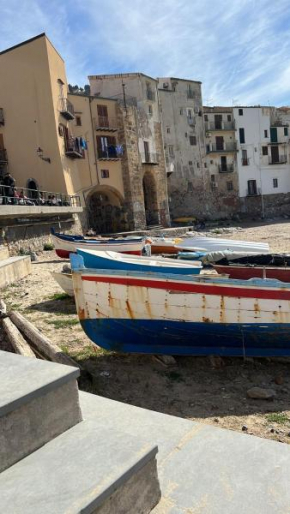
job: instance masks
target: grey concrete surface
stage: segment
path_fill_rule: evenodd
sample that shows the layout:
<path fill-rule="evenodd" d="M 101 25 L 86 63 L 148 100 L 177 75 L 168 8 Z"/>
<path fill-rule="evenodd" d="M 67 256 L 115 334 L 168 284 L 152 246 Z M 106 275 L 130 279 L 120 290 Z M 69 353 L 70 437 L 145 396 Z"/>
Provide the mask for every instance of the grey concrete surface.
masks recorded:
<path fill-rule="evenodd" d="M 6 287 L 11 284 L 23 278 L 28 275 L 31 271 L 31 260 L 29 255 L 27 256 L 22 256 L 10 257 L 6 259 L 0 260 L 0 289 Z"/>
<path fill-rule="evenodd" d="M 156 514 L 282 514 L 290 513 L 290 489 L 289 485 L 290 465 L 290 448 L 284 444 L 214 427 L 135 407 L 86 393 L 80 391 L 80 401 L 84 419 L 96 419 L 99 425 L 107 428 L 114 427 L 128 435 L 133 435 L 158 445 L 158 473 L 163 498 L 153 511 Z"/>
<path fill-rule="evenodd" d="M 157 447 L 151 443 L 144 442 L 143 438 L 132 436 L 119 431 L 116 427 L 99 426 L 98 419 L 81 422 L 13 466 L 1 473 L 0 478 L 0 512 L 7 514 L 51 514 L 78 513 L 89 514 L 95 512 L 102 513 L 101 506 L 107 502 L 118 489 L 123 487 L 130 478 L 134 477 L 131 503 L 134 499 L 138 506 L 138 497 L 142 496 L 152 503 L 133 513 L 145 514 L 150 511 L 158 500 L 160 495 L 156 469 L 156 459 Z M 120 494 L 118 510 L 111 512 L 115 514 L 127 513 L 126 495 Z M 144 483 L 148 491 L 144 495 Z"/>
<path fill-rule="evenodd" d="M 19 218 L 23 217 L 27 218 L 36 216 L 40 217 L 49 215 L 54 216 L 60 214 L 68 214 L 79 213 L 83 212 L 83 207 L 57 206 L 41 206 L 5 205 L 1 205 L 0 218 L 8 218 L 10 217 L 15 218 Z"/>

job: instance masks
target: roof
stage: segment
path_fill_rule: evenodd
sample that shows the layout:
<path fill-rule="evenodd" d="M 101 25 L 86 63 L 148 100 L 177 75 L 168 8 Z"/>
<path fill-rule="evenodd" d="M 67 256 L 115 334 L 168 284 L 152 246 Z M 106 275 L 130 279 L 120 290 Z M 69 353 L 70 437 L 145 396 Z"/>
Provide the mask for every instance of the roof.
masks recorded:
<path fill-rule="evenodd" d="M 74 93 L 68 92 L 69 97 L 70 96 L 83 97 L 95 100 L 101 99 L 102 100 L 108 100 L 117 102 L 118 100 L 115 98 L 106 97 L 95 95 L 87 95 L 83 93 Z"/>
<path fill-rule="evenodd" d="M 202 84 L 202 82 L 200 81 L 189 79 L 173 77 L 158 77 L 158 80 L 170 80 L 179 81 L 190 82 L 200 84 Z"/>
<path fill-rule="evenodd" d="M 93 75 L 89 75 L 88 78 L 91 79 L 95 79 L 99 80 L 107 78 L 117 78 L 136 77 L 144 77 L 154 81 L 157 82 L 157 79 L 154 78 L 143 73 L 137 72 L 133 72 L 135 73 L 129 73 L 111 74 Z"/>
<path fill-rule="evenodd" d="M 54 49 L 61 59 L 64 60 L 47 36 L 45 32 L 42 33 L 34 37 L 24 41 L 18 44 L 8 48 L 0 52 L 0 56 L 4 54 L 14 50 L 18 48 L 31 43 L 40 38 L 45 37 L 50 44 Z"/>

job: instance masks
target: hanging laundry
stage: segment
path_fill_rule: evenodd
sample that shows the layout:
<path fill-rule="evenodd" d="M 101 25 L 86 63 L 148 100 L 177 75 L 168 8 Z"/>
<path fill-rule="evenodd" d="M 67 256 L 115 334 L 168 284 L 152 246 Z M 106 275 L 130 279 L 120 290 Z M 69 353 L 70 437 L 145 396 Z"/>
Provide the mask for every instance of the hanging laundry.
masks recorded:
<path fill-rule="evenodd" d="M 124 154 L 124 150 L 123 145 L 117 145 L 116 148 L 116 152 L 117 156 L 122 156 Z"/>

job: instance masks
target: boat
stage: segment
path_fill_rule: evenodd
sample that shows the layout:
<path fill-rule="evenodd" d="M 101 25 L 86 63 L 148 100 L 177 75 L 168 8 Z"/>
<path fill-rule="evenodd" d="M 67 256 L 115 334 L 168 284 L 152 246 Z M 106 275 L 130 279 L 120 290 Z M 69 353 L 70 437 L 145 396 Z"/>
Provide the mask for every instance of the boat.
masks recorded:
<path fill-rule="evenodd" d="M 171 238 L 158 237 L 154 238 L 150 238 L 151 249 L 151 253 L 154 254 L 177 254 L 178 252 L 178 248 L 177 250 L 176 245 L 181 243 L 183 239 L 179 238 Z"/>
<path fill-rule="evenodd" d="M 55 280 L 59 285 L 69 296 L 74 297 L 74 291 L 73 286 L 72 275 L 71 273 L 55 272 L 51 272 L 51 274 Z"/>
<path fill-rule="evenodd" d="M 248 281 L 229 279 L 218 276 L 183 276 L 157 273 L 151 274 L 136 271 L 100 270 L 85 268 L 82 255 L 70 255 L 77 311 L 82 327 L 89 338 L 98 345 L 109 350 L 153 354 L 185 355 L 264 356 L 290 356 L 290 284 L 268 279 L 252 279 Z"/>
<path fill-rule="evenodd" d="M 202 268 L 201 262 L 199 261 L 188 263 L 161 257 L 132 256 L 109 251 L 105 252 L 101 252 L 81 249 L 77 248 L 77 253 L 83 257 L 85 267 L 89 268 L 100 269 L 143 271 L 150 273 L 154 272 L 178 274 L 182 275 L 195 274 L 199 274 Z"/>
<path fill-rule="evenodd" d="M 262 255 L 248 256 L 236 259 L 228 257 L 222 259 L 213 264 L 212 265 L 217 272 L 221 274 L 227 273 L 232 278 L 248 280 L 254 277 L 276 279 L 286 283 L 290 282 L 290 255 L 276 254 L 269 254 L 267 255 Z"/>
<path fill-rule="evenodd" d="M 55 249 L 57 255 L 62 258 L 68 258 L 70 253 L 76 253 L 76 248 L 103 251 L 113 251 L 130 254 L 141 255 L 145 245 L 145 238 L 108 239 L 86 239 L 81 236 L 73 236 L 57 233 L 51 230 L 51 235 Z"/>
<path fill-rule="evenodd" d="M 248 253 L 255 254 L 262 254 L 269 253 L 269 247 L 268 243 L 261 243 L 246 241 L 233 240 L 207 237 L 203 236 L 194 236 L 187 238 L 183 239 L 177 246 L 178 251 L 203 251 L 212 252 L 228 250 L 246 254 Z"/>

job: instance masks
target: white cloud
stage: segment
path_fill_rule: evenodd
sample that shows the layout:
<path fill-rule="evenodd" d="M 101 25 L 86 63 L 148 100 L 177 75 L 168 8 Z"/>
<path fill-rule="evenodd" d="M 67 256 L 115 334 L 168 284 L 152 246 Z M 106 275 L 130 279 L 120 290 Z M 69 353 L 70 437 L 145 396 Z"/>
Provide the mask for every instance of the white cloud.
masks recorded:
<path fill-rule="evenodd" d="M 202 81 L 204 101 L 213 104 L 251 103 L 260 104 L 288 104 L 290 39 L 288 35 L 290 12 L 289 0 L 242 0 L 133 0 L 77 0 L 73 2 L 53 0 L 49 2 L 42 0 L 10 0 L 9 4 L 0 0 L 2 24 L 0 43 L 2 49 L 45 30 L 66 61 L 69 80 L 74 83 L 84 83 L 88 74 L 140 71 L 153 76 L 178 76 Z"/>

